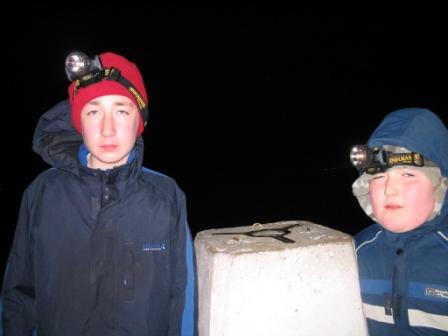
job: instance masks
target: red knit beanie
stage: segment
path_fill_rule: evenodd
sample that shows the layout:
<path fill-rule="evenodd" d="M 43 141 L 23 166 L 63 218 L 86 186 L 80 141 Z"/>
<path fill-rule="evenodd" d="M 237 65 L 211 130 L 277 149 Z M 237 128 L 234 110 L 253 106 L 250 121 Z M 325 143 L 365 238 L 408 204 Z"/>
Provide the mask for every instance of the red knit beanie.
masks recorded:
<path fill-rule="evenodd" d="M 120 95 L 125 96 L 132 100 L 138 108 L 139 105 L 134 95 L 124 86 L 118 82 L 113 80 L 102 80 L 98 82 L 78 89 L 75 95 L 75 82 L 71 83 L 68 89 L 71 111 L 72 122 L 76 130 L 81 134 L 81 122 L 80 113 L 84 106 L 91 100 L 104 95 Z M 103 68 L 115 68 L 119 70 L 122 76 L 126 78 L 138 91 L 147 106 L 148 100 L 147 95 L 142 76 L 136 65 L 120 55 L 111 52 L 107 52 L 99 55 L 100 60 Z M 139 116 L 138 135 L 141 135 L 144 129 L 144 122 L 141 112 Z"/>

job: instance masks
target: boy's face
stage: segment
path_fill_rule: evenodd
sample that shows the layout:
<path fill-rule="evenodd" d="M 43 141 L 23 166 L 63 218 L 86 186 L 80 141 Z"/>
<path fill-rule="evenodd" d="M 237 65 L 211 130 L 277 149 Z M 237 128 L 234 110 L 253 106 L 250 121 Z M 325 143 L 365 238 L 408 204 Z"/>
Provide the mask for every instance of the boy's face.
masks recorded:
<path fill-rule="evenodd" d="M 83 140 L 90 153 L 87 165 L 91 168 L 108 169 L 125 164 L 137 138 L 137 131 L 139 116 L 139 110 L 132 100 L 124 96 L 118 95 L 106 95 L 94 99 L 85 105 L 81 111 L 81 124 Z"/>
<path fill-rule="evenodd" d="M 407 168 L 390 169 L 384 173 L 375 174 L 370 182 L 370 195 L 374 218 L 388 230 L 392 232 L 401 233 L 413 230 L 423 224 L 430 216 L 434 208 L 435 202 L 433 191 L 433 187 L 429 178 L 421 171 L 417 169 Z"/>

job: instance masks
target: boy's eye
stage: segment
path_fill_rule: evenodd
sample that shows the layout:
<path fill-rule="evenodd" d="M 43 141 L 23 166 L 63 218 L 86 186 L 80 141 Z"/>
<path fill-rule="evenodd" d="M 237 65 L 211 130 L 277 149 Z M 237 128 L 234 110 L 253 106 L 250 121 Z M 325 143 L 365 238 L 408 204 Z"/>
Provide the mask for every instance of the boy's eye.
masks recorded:
<path fill-rule="evenodd" d="M 372 178 L 372 180 L 377 180 L 382 178 L 386 175 L 384 174 L 375 174 Z"/>
<path fill-rule="evenodd" d="M 416 176 L 412 173 L 406 172 L 402 174 L 404 175 L 403 176 L 407 177 L 411 177 Z"/>
<path fill-rule="evenodd" d="M 91 110 L 87 112 L 87 115 L 92 116 L 98 113 L 98 111 L 96 110 Z"/>
<path fill-rule="evenodd" d="M 125 110 L 119 110 L 117 111 L 121 114 L 128 115 L 131 113 L 129 111 Z"/>

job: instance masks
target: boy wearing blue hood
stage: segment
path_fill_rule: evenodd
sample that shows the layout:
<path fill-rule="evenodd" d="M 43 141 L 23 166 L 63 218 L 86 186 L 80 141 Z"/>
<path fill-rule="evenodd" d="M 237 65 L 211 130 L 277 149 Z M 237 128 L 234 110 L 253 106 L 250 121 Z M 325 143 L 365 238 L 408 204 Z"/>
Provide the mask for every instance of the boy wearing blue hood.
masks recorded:
<path fill-rule="evenodd" d="M 370 335 L 448 335 L 448 203 L 445 197 L 448 185 L 448 130 L 438 116 L 426 109 L 410 108 L 395 111 L 387 115 L 370 137 L 366 146 L 354 146 L 350 158 L 361 174 L 353 184 L 353 193 L 366 214 L 376 222 L 356 235 L 355 239 L 364 311 L 368 324 Z"/>

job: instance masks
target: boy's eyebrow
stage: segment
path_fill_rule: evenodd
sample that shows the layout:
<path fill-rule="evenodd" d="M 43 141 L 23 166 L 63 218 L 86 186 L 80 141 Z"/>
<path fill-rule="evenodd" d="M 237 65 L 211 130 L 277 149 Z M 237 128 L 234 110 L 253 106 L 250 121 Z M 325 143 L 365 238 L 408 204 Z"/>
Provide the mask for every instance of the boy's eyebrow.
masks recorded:
<path fill-rule="evenodd" d="M 114 105 L 123 106 L 132 106 L 132 103 L 127 101 L 123 101 L 125 100 L 121 101 L 116 101 L 115 100 Z M 97 100 L 92 100 L 87 104 L 94 105 L 100 105 L 100 102 Z"/>
<path fill-rule="evenodd" d="M 132 103 L 127 101 L 117 101 L 113 103 L 115 104 L 113 105 L 126 106 L 132 106 Z"/>

